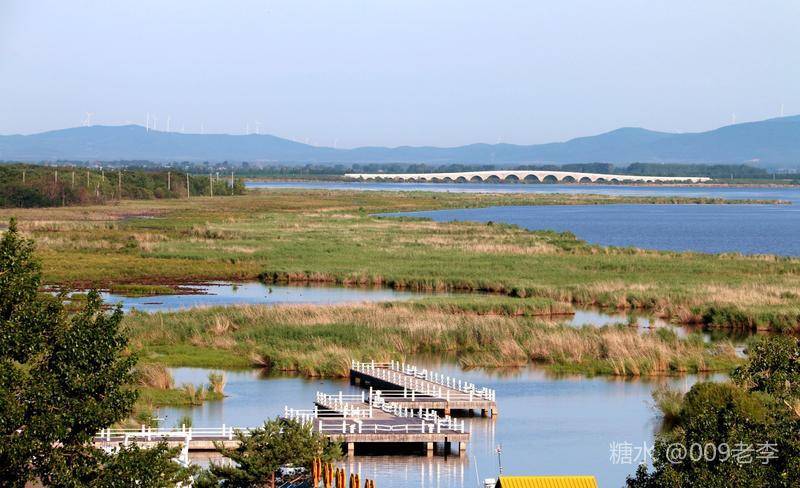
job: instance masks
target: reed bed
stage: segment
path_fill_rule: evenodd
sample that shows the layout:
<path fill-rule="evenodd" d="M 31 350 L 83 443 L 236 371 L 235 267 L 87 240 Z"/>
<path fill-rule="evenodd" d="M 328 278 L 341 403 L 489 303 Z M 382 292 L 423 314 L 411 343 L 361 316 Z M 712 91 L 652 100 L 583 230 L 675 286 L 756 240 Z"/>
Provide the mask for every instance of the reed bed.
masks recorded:
<path fill-rule="evenodd" d="M 731 203 L 700 199 L 660 198 L 628 198 L 596 195 L 452 194 L 417 192 L 364 192 L 289 190 L 252 193 L 243 197 L 216 199 L 201 197 L 192 200 L 124 201 L 114 205 L 72 208 L 0 210 L 0 219 L 17 214 L 21 228 L 38 241 L 47 284 L 80 286 L 165 285 L 213 279 L 261 279 L 267 282 L 340 284 L 350 286 L 377 285 L 400 289 L 499 293 L 514 297 L 541 297 L 568 304 L 644 310 L 682 322 L 700 322 L 717 327 L 787 330 L 800 328 L 800 260 L 770 256 L 713 255 L 649 251 L 588 245 L 569 233 L 531 232 L 512 225 L 468 223 L 438 223 L 410 218 L 380 218 L 371 215 L 381 212 L 503 205 L 596 204 L 617 203 Z"/>
<path fill-rule="evenodd" d="M 174 379 L 169 371 L 163 364 L 153 363 L 145 363 L 137 366 L 137 377 L 139 386 L 164 390 L 169 390 L 174 388 Z"/>
<path fill-rule="evenodd" d="M 641 332 L 627 327 L 583 328 L 578 329 L 552 325 L 529 316 L 493 314 L 459 313 L 401 303 L 330 306 L 289 305 L 285 306 L 246 306 L 201 309 L 152 315 L 135 314 L 125 318 L 135 347 L 141 349 L 144 360 L 157 360 L 169 364 L 214 367 L 259 367 L 279 371 L 292 371 L 311 376 L 342 376 L 347 374 L 351 359 L 400 360 L 422 354 L 433 354 L 451 358 L 468 367 L 504 367 L 540 363 L 558 371 L 625 376 L 678 374 L 686 372 L 726 370 L 738 361 L 731 345 L 707 345 L 697 339 L 679 339 L 672 334 L 659 332 Z M 187 354 L 186 346 L 191 347 L 191 355 Z M 220 336 L 228 339 L 220 344 Z"/>

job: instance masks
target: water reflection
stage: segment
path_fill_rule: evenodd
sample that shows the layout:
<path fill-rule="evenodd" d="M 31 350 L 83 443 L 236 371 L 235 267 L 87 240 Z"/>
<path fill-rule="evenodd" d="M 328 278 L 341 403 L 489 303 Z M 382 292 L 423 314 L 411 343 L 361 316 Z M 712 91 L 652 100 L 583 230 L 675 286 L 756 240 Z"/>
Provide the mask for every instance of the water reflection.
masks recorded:
<path fill-rule="evenodd" d="M 471 437 L 465 456 L 439 454 L 430 458 L 423 455 L 359 455 L 344 462 L 353 464 L 364 476 L 375 479 L 381 488 L 416 486 L 424 487 L 461 488 L 475 486 L 476 480 L 497 476 L 496 446 L 502 443 L 504 472 L 508 474 L 595 474 L 601 486 L 622 486 L 625 476 L 634 471 L 635 465 L 614 465 L 609 460 L 610 442 L 651 443 L 660 422 L 652 407 L 651 393 L 655 387 L 668 386 L 685 391 L 700 377 L 693 375 L 681 377 L 640 379 L 590 378 L 575 375 L 555 376 L 537 367 L 497 370 L 462 370 L 455 364 L 436 358 L 415 358 L 414 363 L 497 390 L 499 416 L 495 418 L 466 417 Z M 285 405 L 302 408 L 310 408 L 316 391 L 357 393 L 361 391 L 344 380 L 262 375 L 255 371 L 229 371 L 224 400 L 193 408 L 163 408 L 159 413 L 169 427 L 184 415 L 192 416 L 194 426 L 218 426 L 222 424 L 249 427 L 260 425 L 266 419 L 280 415 Z M 173 370 L 177 385 L 184 382 L 200 383 L 207 381 L 208 370 L 192 368 L 177 368 Z"/>
<path fill-rule="evenodd" d="M 324 286 L 291 286 L 269 285 L 258 282 L 229 283 L 225 282 L 212 282 L 198 285 L 184 285 L 180 288 L 189 293 L 132 297 L 106 292 L 101 293 L 103 300 L 110 304 L 121 303 L 125 312 L 134 309 L 144 312 L 172 311 L 197 307 L 254 304 L 272 305 L 287 304 L 332 304 L 404 300 L 421 297 L 423 294 L 386 288 L 355 288 Z"/>

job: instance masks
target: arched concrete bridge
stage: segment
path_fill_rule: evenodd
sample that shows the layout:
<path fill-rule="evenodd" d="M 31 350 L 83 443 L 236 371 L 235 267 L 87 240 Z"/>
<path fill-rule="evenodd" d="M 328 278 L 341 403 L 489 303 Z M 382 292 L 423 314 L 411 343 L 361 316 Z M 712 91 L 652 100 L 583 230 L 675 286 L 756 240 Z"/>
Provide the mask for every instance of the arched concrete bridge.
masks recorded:
<path fill-rule="evenodd" d="M 672 177 L 604 174 L 575 172 L 529 170 L 509 170 L 505 171 L 486 171 L 439 173 L 395 174 L 382 173 L 360 174 L 345 174 L 346 177 L 363 180 L 377 180 L 443 182 L 526 182 L 537 183 L 541 182 L 610 183 L 635 182 L 640 183 L 669 183 L 688 182 L 697 183 L 711 181 L 706 177 Z"/>

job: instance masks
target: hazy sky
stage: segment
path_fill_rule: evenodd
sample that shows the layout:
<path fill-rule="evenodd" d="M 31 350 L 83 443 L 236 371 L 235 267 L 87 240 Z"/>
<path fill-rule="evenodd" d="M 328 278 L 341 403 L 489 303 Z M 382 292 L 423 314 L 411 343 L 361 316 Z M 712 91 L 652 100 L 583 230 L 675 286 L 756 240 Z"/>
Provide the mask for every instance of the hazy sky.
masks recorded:
<path fill-rule="evenodd" d="M 540 143 L 596 133 L 627 125 L 669 131 L 701 131 L 737 121 L 777 117 L 783 104 L 786 115 L 800 113 L 800 2 L 793 0 L 526 0 L 522 1 L 422 0 L 0 0 L 0 134 L 29 133 L 81 124 L 89 111 L 94 124 L 144 123 L 147 111 L 157 119 L 157 129 L 164 129 L 169 115 L 171 130 L 218 132 L 243 133 L 249 122 L 251 132 L 259 131 L 321 145 L 453 145 L 475 142 Z"/>

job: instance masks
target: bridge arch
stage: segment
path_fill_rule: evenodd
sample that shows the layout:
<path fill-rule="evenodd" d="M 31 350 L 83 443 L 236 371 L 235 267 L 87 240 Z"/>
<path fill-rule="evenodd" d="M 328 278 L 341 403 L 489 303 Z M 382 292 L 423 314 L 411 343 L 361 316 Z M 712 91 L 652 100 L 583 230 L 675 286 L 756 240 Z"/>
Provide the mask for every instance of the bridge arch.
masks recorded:
<path fill-rule="evenodd" d="M 458 176 L 455 181 L 458 183 L 465 183 L 468 181 L 466 177 L 462 176 Z"/>
<path fill-rule="evenodd" d="M 556 183 L 560 180 L 554 175 L 550 174 L 546 175 L 542 178 L 542 183 L 551 184 Z"/>
<path fill-rule="evenodd" d="M 508 174 L 504 179 L 505 182 L 510 183 L 520 183 L 520 180 L 518 176 L 514 174 Z"/>
<path fill-rule="evenodd" d="M 475 175 L 470 178 L 471 183 L 472 182 L 482 182 L 483 180 L 479 175 Z"/>
<path fill-rule="evenodd" d="M 591 183 L 594 181 L 589 177 L 587 177 L 585 176 L 580 178 L 579 183 Z"/>
<path fill-rule="evenodd" d="M 567 175 L 563 177 L 562 176 L 561 182 L 571 183 L 575 183 L 576 181 L 575 177 L 574 177 L 571 175 Z"/>
<path fill-rule="evenodd" d="M 484 179 L 484 182 L 489 183 L 498 183 L 502 182 L 501 178 L 498 176 L 493 174 L 488 176 Z"/>
<path fill-rule="evenodd" d="M 534 174 L 529 174 L 524 177 L 523 181 L 526 183 L 541 183 L 541 180 Z"/>

